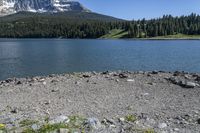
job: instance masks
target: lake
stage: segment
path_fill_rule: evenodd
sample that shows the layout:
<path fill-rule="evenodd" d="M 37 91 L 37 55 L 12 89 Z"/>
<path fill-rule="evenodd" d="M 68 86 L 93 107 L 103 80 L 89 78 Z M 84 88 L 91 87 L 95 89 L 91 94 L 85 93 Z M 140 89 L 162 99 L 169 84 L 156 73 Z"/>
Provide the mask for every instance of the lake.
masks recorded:
<path fill-rule="evenodd" d="M 96 71 L 116 70 L 143 71 L 159 70 L 166 71 L 177 71 L 200 72 L 200 41 L 196 40 L 89 40 L 48 39 L 0 39 L 0 80 L 12 77 L 22 77 L 63 73 L 73 72 Z"/>

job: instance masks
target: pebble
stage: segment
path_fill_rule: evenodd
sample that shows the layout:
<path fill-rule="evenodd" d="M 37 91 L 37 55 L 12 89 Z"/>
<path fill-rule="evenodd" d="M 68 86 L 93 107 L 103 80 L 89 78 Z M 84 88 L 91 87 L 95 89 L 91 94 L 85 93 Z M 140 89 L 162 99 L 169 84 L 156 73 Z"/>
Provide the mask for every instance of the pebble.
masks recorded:
<path fill-rule="evenodd" d="M 143 96 L 149 96 L 151 94 L 147 93 L 144 93 Z"/>
<path fill-rule="evenodd" d="M 105 119 L 102 121 L 108 124 L 114 125 L 115 123 L 115 121 L 111 119 Z"/>
<path fill-rule="evenodd" d="M 125 73 L 120 73 L 119 76 L 119 78 L 128 78 L 128 75 L 124 74 Z"/>
<path fill-rule="evenodd" d="M 158 128 L 162 129 L 167 127 L 167 124 L 165 123 L 160 123 L 159 125 L 158 123 Z"/>
<path fill-rule="evenodd" d="M 90 127 L 94 129 L 97 129 L 101 128 L 101 125 L 100 121 L 96 118 L 88 118 L 86 122 L 86 124 Z"/>
<path fill-rule="evenodd" d="M 152 71 L 152 74 L 158 74 L 158 71 Z"/>
<path fill-rule="evenodd" d="M 156 85 L 156 83 L 151 82 L 147 83 L 147 84 L 154 86 L 152 85 Z"/>
<path fill-rule="evenodd" d="M 13 81 L 12 79 L 8 79 L 4 81 L 7 83 L 9 83 Z"/>
<path fill-rule="evenodd" d="M 49 105 L 50 103 L 50 101 L 45 101 L 44 103 L 45 105 Z"/>
<path fill-rule="evenodd" d="M 118 119 L 120 120 L 118 121 L 124 122 L 125 120 L 125 118 L 123 117 Z"/>
<path fill-rule="evenodd" d="M 52 89 L 51 92 L 58 92 L 60 90 L 56 89 Z"/>
<path fill-rule="evenodd" d="M 116 126 L 112 124 L 109 126 L 112 128 L 116 128 Z"/>
<path fill-rule="evenodd" d="M 13 118 L 8 117 L 3 119 L 0 121 L 1 122 L 7 124 L 11 124 L 15 122 L 15 121 L 18 119 L 13 117 Z"/>
<path fill-rule="evenodd" d="M 81 82 L 75 81 L 75 84 L 79 85 L 80 83 Z"/>
<path fill-rule="evenodd" d="M 16 84 L 19 85 L 23 83 L 21 81 L 17 81 Z"/>
<path fill-rule="evenodd" d="M 63 115 L 56 117 L 56 118 L 49 121 L 49 124 L 62 123 L 67 123 L 71 120 L 66 116 L 61 116 Z"/>
<path fill-rule="evenodd" d="M 43 81 L 43 85 L 46 85 L 48 83 L 44 82 Z"/>
<path fill-rule="evenodd" d="M 69 133 L 69 129 L 61 128 L 60 127 L 59 133 Z"/>
<path fill-rule="evenodd" d="M 40 82 L 44 82 L 45 80 L 46 79 L 42 78 L 38 80 Z"/>
<path fill-rule="evenodd" d="M 59 81 L 54 79 L 50 82 L 53 83 L 57 82 Z"/>
<path fill-rule="evenodd" d="M 11 113 L 15 113 L 15 115 L 18 111 L 17 108 L 13 108 L 11 111 Z"/>
<path fill-rule="evenodd" d="M 179 80 L 173 77 L 172 77 L 168 79 L 170 81 L 174 84 L 176 84 L 182 87 L 187 88 L 193 88 L 197 86 L 199 86 L 199 84 L 189 81 L 181 80 Z"/>
<path fill-rule="evenodd" d="M 178 132 L 180 130 L 177 128 L 175 128 L 172 130 Z"/>
<path fill-rule="evenodd" d="M 109 71 L 105 71 L 101 73 L 104 75 L 109 74 Z"/>
<path fill-rule="evenodd" d="M 83 78 L 88 78 L 92 76 L 88 74 L 87 74 L 82 75 Z"/>
<path fill-rule="evenodd" d="M 198 124 L 200 124 L 200 117 L 197 121 Z"/>
<path fill-rule="evenodd" d="M 34 124 L 30 127 L 34 130 L 38 130 L 40 127 L 36 124 Z"/>
<path fill-rule="evenodd" d="M 135 80 L 133 79 L 127 79 L 127 82 L 135 82 Z"/>
<path fill-rule="evenodd" d="M 193 88 L 197 86 L 197 84 L 192 82 L 186 82 L 188 81 L 184 82 L 183 81 L 182 85 L 187 88 Z"/>

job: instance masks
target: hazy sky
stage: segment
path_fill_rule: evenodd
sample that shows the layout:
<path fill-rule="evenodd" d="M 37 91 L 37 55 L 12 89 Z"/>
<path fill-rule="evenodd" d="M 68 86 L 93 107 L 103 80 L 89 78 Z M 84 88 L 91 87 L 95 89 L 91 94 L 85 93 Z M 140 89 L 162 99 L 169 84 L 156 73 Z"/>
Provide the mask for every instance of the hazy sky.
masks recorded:
<path fill-rule="evenodd" d="M 120 18 L 129 19 L 139 19 L 144 18 L 144 17 L 148 19 L 150 18 L 159 17 L 163 15 L 164 14 L 171 14 L 174 16 L 187 15 L 193 12 L 199 14 L 200 12 L 200 0 L 79 0 L 82 4 L 91 10 L 95 12 L 113 16 Z"/>

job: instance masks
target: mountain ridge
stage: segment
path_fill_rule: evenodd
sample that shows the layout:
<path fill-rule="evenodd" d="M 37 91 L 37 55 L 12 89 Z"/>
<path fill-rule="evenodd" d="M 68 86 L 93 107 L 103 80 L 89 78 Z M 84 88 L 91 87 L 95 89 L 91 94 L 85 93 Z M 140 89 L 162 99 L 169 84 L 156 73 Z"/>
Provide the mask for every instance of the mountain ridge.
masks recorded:
<path fill-rule="evenodd" d="M 33 18 L 37 17 L 47 19 L 52 18 L 61 19 L 65 19 L 82 20 L 90 20 L 107 21 L 111 22 L 114 21 L 125 21 L 125 20 L 117 18 L 110 16 L 97 13 L 93 12 L 82 12 L 76 11 L 58 12 L 51 12 L 37 13 L 33 12 L 19 11 L 21 12 L 17 12 L 17 13 L 4 16 L 1 16 L 0 18 L 0 22 L 4 22 L 3 21 L 7 22 L 12 21 L 16 21 L 22 19 L 26 19 Z"/>
<path fill-rule="evenodd" d="M 2 0 L 0 3 L 0 16 L 4 16 L 16 13 L 23 11 L 32 12 L 44 13 L 45 12 L 54 12 L 52 13 L 59 12 L 75 11 L 84 12 L 90 12 L 90 10 L 86 8 L 80 3 L 78 1 L 64 0 Z"/>

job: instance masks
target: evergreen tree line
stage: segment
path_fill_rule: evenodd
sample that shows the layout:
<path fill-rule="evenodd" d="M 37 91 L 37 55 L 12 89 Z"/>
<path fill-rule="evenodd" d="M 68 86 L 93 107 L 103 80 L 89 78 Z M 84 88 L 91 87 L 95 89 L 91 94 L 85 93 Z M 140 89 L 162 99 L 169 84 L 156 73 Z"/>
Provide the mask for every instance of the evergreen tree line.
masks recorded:
<path fill-rule="evenodd" d="M 172 15 L 165 15 L 161 18 L 148 20 L 142 19 L 144 20 L 132 21 L 128 27 L 129 37 L 138 38 L 153 37 L 160 36 L 173 35 L 181 33 L 181 34 L 190 35 L 199 35 L 200 33 L 200 16 L 193 13 L 191 15 L 187 16 L 175 17 L 170 16 Z"/>
<path fill-rule="evenodd" d="M 161 18 L 148 20 L 143 19 L 135 21 L 121 21 L 123 20 L 115 21 L 109 21 L 82 19 L 69 19 L 65 17 L 61 18 L 51 17 L 32 17 L 20 19 L 12 20 L 13 21 L 8 20 L 0 21 L 0 37 L 3 38 L 5 37 L 10 38 L 56 38 L 60 37 L 67 38 L 98 38 L 104 35 L 109 33 L 110 30 L 115 29 L 122 29 L 128 32 L 128 35 L 125 37 L 134 38 L 141 38 L 161 36 L 172 35 L 179 33 L 189 35 L 195 35 L 200 34 L 200 16 L 195 14 L 188 15 L 190 16 L 173 17 L 170 15 L 166 15 Z"/>

